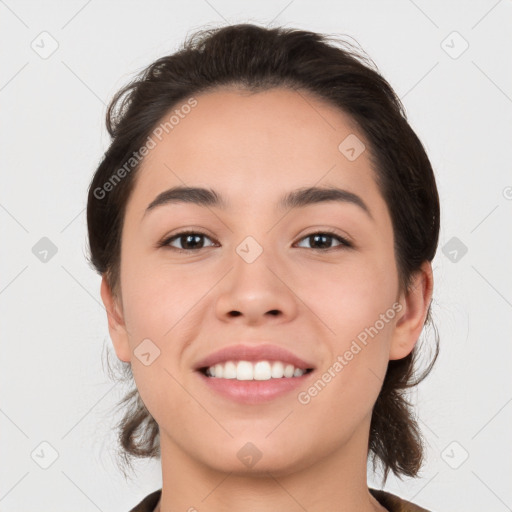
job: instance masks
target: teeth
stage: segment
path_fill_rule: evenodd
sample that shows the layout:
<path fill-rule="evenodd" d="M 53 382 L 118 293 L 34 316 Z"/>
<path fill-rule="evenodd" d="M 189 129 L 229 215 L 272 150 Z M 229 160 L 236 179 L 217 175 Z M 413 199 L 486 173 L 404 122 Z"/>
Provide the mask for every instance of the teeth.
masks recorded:
<path fill-rule="evenodd" d="M 246 361 L 240 361 L 236 362 L 228 361 L 224 364 L 220 363 L 208 368 L 206 373 L 209 377 L 243 380 L 268 380 L 272 378 L 282 378 L 301 377 L 306 371 L 300 368 L 296 368 L 291 364 L 287 364 L 277 361 L 273 362 L 265 361 L 252 362 Z"/>

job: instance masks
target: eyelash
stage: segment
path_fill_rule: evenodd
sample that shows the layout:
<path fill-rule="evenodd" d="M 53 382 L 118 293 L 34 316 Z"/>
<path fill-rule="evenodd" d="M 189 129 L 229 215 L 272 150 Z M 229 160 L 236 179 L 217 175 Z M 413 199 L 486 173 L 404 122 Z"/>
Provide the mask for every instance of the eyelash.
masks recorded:
<path fill-rule="evenodd" d="M 333 231 L 328 229 L 310 233 L 302 237 L 299 241 L 309 238 L 315 235 L 328 235 L 329 238 L 334 238 L 340 242 L 339 246 L 332 247 L 325 249 L 312 248 L 313 251 L 325 252 L 338 249 L 347 248 L 353 248 L 353 244 Z M 166 247 L 174 251 L 181 253 L 185 253 L 196 252 L 207 247 L 202 247 L 198 249 L 182 249 L 168 245 L 173 241 L 187 235 L 199 235 L 211 239 L 207 234 L 200 231 L 193 231 L 183 231 L 165 239 L 158 243 L 158 247 Z"/>

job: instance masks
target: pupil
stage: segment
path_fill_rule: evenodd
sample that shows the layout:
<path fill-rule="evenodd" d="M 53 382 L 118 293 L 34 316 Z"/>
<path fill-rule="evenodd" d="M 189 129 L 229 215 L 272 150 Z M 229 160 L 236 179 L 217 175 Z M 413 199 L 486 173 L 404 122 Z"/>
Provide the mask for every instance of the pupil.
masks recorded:
<path fill-rule="evenodd" d="M 193 238 L 194 239 L 202 238 L 201 237 L 201 235 L 187 235 L 184 237 L 186 241 L 187 242 L 183 245 L 187 246 L 185 248 L 194 248 Z M 192 240 L 192 246 L 190 247 L 189 244 Z"/>
<path fill-rule="evenodd" d="M 314 246 L 316 242 L 320 238 L 324 240 L 324 241 L 323 245 L 321 242 L 322 247 L 327 247 L 328 249 L 329 244 L 327 243 L 325 243 L 325 239 L 330 238 L 330 236 L 328 235 L 321 235 L 316 234 L 318 235 L 313 235 L 311 238 L 316 241 L 313 244 Z"/>

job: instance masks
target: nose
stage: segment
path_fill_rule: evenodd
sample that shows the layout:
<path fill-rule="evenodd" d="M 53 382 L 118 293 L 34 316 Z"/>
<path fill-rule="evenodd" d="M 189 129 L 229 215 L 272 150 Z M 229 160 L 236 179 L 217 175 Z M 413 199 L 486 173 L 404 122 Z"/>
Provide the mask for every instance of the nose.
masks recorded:
<path fill-rule="evenodd" d="M 298 313 L 298 298 L 293 291 L 293 284 L 290 277 L 282 266 L 277 263 L 276 257 L 270 258 L 265 250 L 255 261 L 249 262 L 235 254 L 233 261 L 233 267 L 221 284 L 220 291 L 216 303 L 216 315 L 222 322 L 234 322 L 252 326 L 256 326 L 268 323 L 280 323 L 292 321 Z"/>

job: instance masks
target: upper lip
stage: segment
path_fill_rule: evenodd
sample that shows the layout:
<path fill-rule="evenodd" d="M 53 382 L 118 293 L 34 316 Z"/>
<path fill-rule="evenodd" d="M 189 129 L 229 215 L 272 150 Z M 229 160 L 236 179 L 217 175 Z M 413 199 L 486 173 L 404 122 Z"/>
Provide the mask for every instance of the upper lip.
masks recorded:
<path fill-rule="evenodd" d="M 195 370 L 211 367 L 218 363 L 223 363 L 231 360 L 236 361 L 244 360 L 247 361 L 261 361 L 265 360 L 280 361 L 284 363 L 291 364 L 300 369 L 314 369 L 314 365 L 310 362 L 304 360 L 283 347 L 269 344 L 261 344 L 255 345 L 240 344 L 229 346 L 221 349 L 209 355 L 198 362 L 195 366 Z"/>

